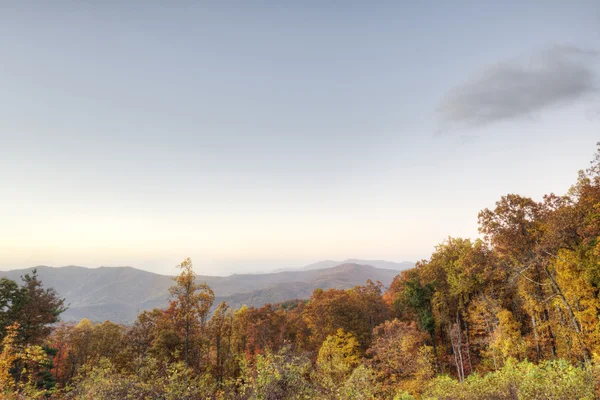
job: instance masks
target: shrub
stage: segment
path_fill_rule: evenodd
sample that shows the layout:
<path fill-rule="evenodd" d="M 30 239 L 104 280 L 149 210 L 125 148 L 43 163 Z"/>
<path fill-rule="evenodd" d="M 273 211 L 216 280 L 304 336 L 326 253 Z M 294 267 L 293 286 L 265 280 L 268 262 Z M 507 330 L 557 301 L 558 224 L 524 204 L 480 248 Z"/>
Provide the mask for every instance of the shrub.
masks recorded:
<path fill-rule="evenodd" d="M 438 376 L 429 383 L 424 395 L 424 399 L 451 400 L 502 400 L 506 399 L 543 400 L 588 399 L 594 399 L 594 382 L 590 369 L 575 367 L 563 360 L 545 361 L 537 365 L 527 361 L 517 362 L 513 359 L 509 359 L 502 369 L 482 376 L 475 374 L 470 376 L 461 383 L 448 376 Z"/>

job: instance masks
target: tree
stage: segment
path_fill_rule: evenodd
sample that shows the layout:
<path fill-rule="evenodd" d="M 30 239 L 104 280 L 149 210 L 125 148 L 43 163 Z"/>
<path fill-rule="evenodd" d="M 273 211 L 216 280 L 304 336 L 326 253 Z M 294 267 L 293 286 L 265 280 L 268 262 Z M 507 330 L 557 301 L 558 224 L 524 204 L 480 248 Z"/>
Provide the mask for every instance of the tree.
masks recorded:
<path fill-rule="evenodd" d="M 433 376 L 434 368 L 433 355 L 430 347 L 425 345 L 427 334 L 419 329 L 415 322 L 405 322 L 396 319 L 385 322 L 374 329 L 375 336 L 371 347 L 367 350 L 367 354 L 370 358 L 369 363 L 384 386 L 384 391 L 390 398 L 399 386 L 414 391 L 415 387 L 422 386 L 424 382 Z"/>
<path fill-rule="evenodd" d="M 435 353 L 436 343 L 436 335 L 435 337 L 436 323 L 431 302 L 435 292 L 434 283 L 421 284 L 418 274 L 418 269 L 417 268 L 407 271 L 403 271 L 394 281 L 395 293 L 390 295 L 393 299 L 393 308 L 399 317 L 409 320 L 414 317 L 418 322 L 422 330 L 426 331 L 430 336 Z M 417 266 L 422 266 L 426 264 L 421 262 Z"/>
<path fill-rule="evenodd" d="M 3 394 L 18 393 L 20 396 L 14 398 L 40 398 L 48 394 L 47 390 L 53 388 L 55 384 L 55 380 L 50 372 L 53 367 L 52 361 L 49 350 L 37 345 L 28 345 L 17 342 L 19 326 L 18 322 L 7 327 L 7 332 L 1 343 L 0 362 L 0 397 L 4 399 Z"/>
<path fill-rule="evenodd" d="M 381 383 L 377 380 L 377 376 L 371 367 L 370 367 L 363 364 L 356 367 L 344 384 L 343 390 L 340 397 L 345 400 L 368 400 L 377 399 L 381 388 Z"/>
<path fill-rule="evenodd" d="M 524 344 L 521 335 L 520 324 L 514 318 L 512 313 L 507 310 L 501 310 L 497 315 L 498 323 L 497 327 L 492 337 L 491 349 L 500 353 L 504 360 L 511 358 L 522 359 L 524 354 Z"/>
<path fill-rule="evenodd" d="M 319 350 L 316 363 L 317 369 L 321 382 L 329 391 L 334 392 L 340 387 L 358 365 L 360 360 L 360 345 L 355 336 L 351 333 L 346 333 L 341 327 L 334 335 L 328 336 Z"/>
<path fill-rule="evenodd" d="M 387 318 L 389 310 L 381 295 L 381 285 L 368 281 L 365 286 L 357 286 L 348 290 L 330 289 L 326 291 L 319 289 L 315 290 L 308 303 L 303 310 L 304 319 L 311 332 L 313 348 L 316 350 L 328 336 L 333 335 L 340 329 L 354 334 L 361 345 L 363 352 L 368 347 L 372 338 L 372 330 Z"/>
<path fill-rule="evenodd" d="M 211 288 L 206 284 L 200 284 L 196 283 L 196 276 L 193 270 L 192 260 L 188 258 L 178 266 L 181 270 L 181 274 L 174 279 L 176 284 L 169 289 L 171 296 L 170 308 L 174 311 L 177 321 L 183 323 L 184 337 L 185 335 L 184 344 L 185 366 L 189 368 L 189 361 L 190 339 L 191 334 L 199 331 L 203 326 L 206 318 L 214 300 L 214 294 Z"/>
<path fill-rule="evenodd" d="M 267 304 L 260 308 L 251 307 L 247 309 L 245 332 L 245 350 L 248 356 L 254 356 L 263 352 L 267 349 L 276 352 L 282 347 L 284 343 L 285 315 L 280 312 L 276 307 L 270 304 Z"/>
<path fill-rule="evenodd" d="M 0 354 L 0 387 L 9 391 L 14 390 L 15 386 L 15 379 L 11 374 L 11 370 L 18 357 L 18 355 L 15 341 L 17 336 L 18 324 L 16 323 L 6 328 L 6 334 L 2 342 L 2 351 Z"/>
<path fill-rule="evenodd" d="M 216 376 L 217 384 L 222 386 L 225 373 L 225 367 L 231 356 L 231 347 L 232 325 L 233 316 L 226 302 L 221 302 L 215 311 L 209 323 L 209 330 L 215 351 L 215 360 L 214 367 Z"/>
<path fill-rule="evenodd" d="M 289 346 L 284 346 L 277 353 L 267 350 L 264 355 L 260 355 L 256 357 L 255 369 L 252 371 L 248 371 L 248 375 L 244 377 L 244 381 L 249 383 L 247 390 L 251 395 L 250 399 L 265 400 L 296 400 L 317 398 L 316 392 L 314 387 L 310 380 L 310 373 L 312 365 L 310 361 L 307 357 L 293 353 Z"/>
<path fill-rule="evenodd" d="M 9 326 L 15 322 L 19 323 L 19 331 L 16 340 L 29 344 L 41 344 L 52 331 L 51 324 L 58 322 L 60 314 L 65 311 L 64 300 L 60 298 L 54 289 L 44 289 L 42 283 L 38 278 L 35 268 L 31 274 L 26 274 L 22 277 L 23 285 L 19 287 L 16 282 L 5 278 L 0 279 L 0 335 Z"/>
<path fill-rule="evenodd" d="M 48 337 L 52 330 L 51 325 L 59 321 L 60 314 L 66 310 L 64 303 L 64 299 L 61 299 L 53 288 L 44 288 L 42 282 L 38 279 L 37 270 L 34 269 L 31 274 L 25 274 L 22 278 L 24 283 L 23 288 L 25 292 L 25 300 L 19 311 L 20 316 L 18 321 L 21 325 L 20 332 L 25 343 L 40 344 Z"/>
<path fill-rule="evenodd" d="M 525 325 L 525 321 L 521 321 L 524 327 L 531 329 L 535 343 L 537 359 L 542 359 L 547 354 L 554 356 L 556 352 L 555 334 L 550 323 L 552 310 L 548 307 L 547 298 L 553 295 L 553 287 L 549 281 L 549 272 L 545 266 L 548 258 L 540 246 L 544 239 L 546 229 L 544 222 L 545 211 L 541 205 L 529 198 L 513 194 L 508 194 L 500 199 L 493 210 L 485 209 L 479 213 L 480 232 L 484 234 L 485 239 L 492 245 L 500 258 L 501 265 L 505 266 L 510 275 L 510 282 L 516 282 L 518 293 L 515 297 L 520 301 L 518 305 L 529 317 L 529 325 Z M 513 304 L 513 313 L 518 316 L 516 308 Z"/>

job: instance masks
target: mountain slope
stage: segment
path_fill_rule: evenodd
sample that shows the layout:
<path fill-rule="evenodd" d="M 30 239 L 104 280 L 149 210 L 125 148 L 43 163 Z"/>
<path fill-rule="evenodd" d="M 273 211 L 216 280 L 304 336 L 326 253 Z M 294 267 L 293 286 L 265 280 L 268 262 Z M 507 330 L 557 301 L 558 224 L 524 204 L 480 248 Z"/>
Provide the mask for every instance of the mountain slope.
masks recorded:
<path fill-rule="evenodd" d="M 102 267 L 94 269 L 74 266 L 56 268 L 44 266 L 37 267 L 39 276 L 45 287 L 54 287 L 60 296 L 65 298 L 69 308 L 62 316 L 63 320 L 76 321 L 84 317 L 96 321 L 110 320 L 116 322 L 128 323 L 134 320 L 139 312 L 156 307 L 166 307 L 168 303 L 168 288 L 174 283 L 170 277 L 128 267 Z M 238 307 L 244 304 L 251 306 L 261 306 L 267 303 L 275 303 L 287 300 L 308 298 L 316 288 L 334 288 L 343 289 L 364 284 L 367 280 L 380 281 L 387 287 L 398 271 L 376 268 L 372 266 L 348 263 L 329 268 L 300 271 L 288 271 L 266 274 L 236 274 L 226 277 L 198 276 L 198 281 L 207 283 L 215 292 L 215 305 L 224 300 L 233 307 Z M 0 276 L 19 281 L 21 276 L 34 268 L 0 272 Z"/>
<path fill-rule="evenodd" d="M 415 263 L 407 261 L 400 262 L 400 263 L 382 260 L 374 260 L 352 259 L 348 259 L 343 261 L 326 260 L 311 264 L 300 269 L 305 270 L 310 270 L 317 269 L 330 268 L 338 265 L 347 264 L 352 264 L 369 265 L 377 268 L 384 269 L 388 269 L 396 271 L 400 271 L 412 268 L 415 266 Z"/>
<path fill-rule="evenodd" d="M 308 299 L 316 288 L 328 289 L 332 288 L 339 289 L 345 289 L 364 284 L 369 278 L 373 281 L 381 281 L 386 287 L 398 273 L 390 270 L 379 269 L 368 265 L 362 265 L 347 263 L 330 268 L 307 271 L 291 271 L 297 273 L 289 273 L 267 274 L 276 276 L 270 277 L 271 282 L 279 282 L 267 288 L 238 293 L 219 299 L 226 301 L 230 306 L 237 308 L 244 304 L 251 306 L 261 306 L 268 303 L 277 303 L 292 299 Z M 287 282 L 286 279 L 294 279 Z"/>

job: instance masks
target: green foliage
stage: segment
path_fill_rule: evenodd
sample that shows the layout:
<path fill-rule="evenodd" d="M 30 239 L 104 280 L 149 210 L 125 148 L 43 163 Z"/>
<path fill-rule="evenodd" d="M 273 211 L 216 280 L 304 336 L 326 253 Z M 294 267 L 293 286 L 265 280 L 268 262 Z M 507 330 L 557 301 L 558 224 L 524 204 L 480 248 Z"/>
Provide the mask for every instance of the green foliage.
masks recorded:
<path fill-rule="evenodd" d="M 407 282 L 403 292 L 394 300 L 394 307 L 397 312 L 401 314 L 409 308 L 417 315 L 421 328 L 431 334 L 433 334 L 435 330 L 435 321 L 432 309 L 431 302 L 433 295 L 435 292 L 433 283 L 421 284 L 415 276 L 409 281 Z"/>
<path fill-rule="evenodd" d="M 456 380 L 447 376 L 439 376 L 431 381 L 423 397 L 424 399 L 449 400 L 523 399 L 530 400 L 594 399 L 594 381 L 590 370 L 573 366 L 565 360 L 558 360 L 546 361 L 537 365 L 527 361 L 519 362 L 513 359 L 509 359 L 502 369 L 482 376 L 475 374 L 470 375 L 464 382 L 460 383 Z"/>
<path fill-rule="evenodd" d="M 246 380 L 249 387 L 245 389 L 250 394 L 250 399 L 265 400 L 289 400 L 314 399 L 317 393 L 310 380 L 310 375 L 312 368 L 312 364 L 308 358 L 303 356 L 294 355 L 289 347 L 284 347 L 277 353 L 268 351 L 263 355 L 257 356 L 255 370 L 250 373 Z"/>
<path fill-rule="evenodd" d="M 377 376 L 375 372 L 371 367 L 363 365 L 359 365 L 352 373 L 344 384 L 341 399 L 356 400 L 367 400 L 376 399 L 381 390 L 381 383 L 377 381 Z"/>
<path fill-rule="evenodd" d="M 415 400 L 415 398 L 406 391 L 405 390 L 401 390 L 394 396 L 393 400 Z"/>
<path fill-rule="evenodd" d="M 37 272 L 34 268 L 31 274 L 27 274 L 22 277 L 23 284 L 19 286 L 16 282 L 5 278 L 0 279 L 0 337 L 4 336 L 7 327 L 15 323 L 19 323 L 19 331 L 16 339 L 25 344 L 41 344 L 52 331 L 51 324 L 56 323 L 59 319 L 60 314 L 65 311 L 64 300 L 59 298 L 55 290 L 51 288 L 45 289 L 37 276 Z"/>
<path fill-rule="evenodd" d="M 211 398 L 215 390 L 214 383 L 208 376 L 196 376 L 181 362 L 166 365 L 154 359 L 147 359 L 137 375 L 119 372 L 108 359 L 103 358 L 93 367 L 86 367 L 76 380 L 73 390 L 67 390 L 64 396 L 68 398 L 83 400 L 105 399 L 109 400 L 132 399 L 160 399 L 169 400 Z"/>

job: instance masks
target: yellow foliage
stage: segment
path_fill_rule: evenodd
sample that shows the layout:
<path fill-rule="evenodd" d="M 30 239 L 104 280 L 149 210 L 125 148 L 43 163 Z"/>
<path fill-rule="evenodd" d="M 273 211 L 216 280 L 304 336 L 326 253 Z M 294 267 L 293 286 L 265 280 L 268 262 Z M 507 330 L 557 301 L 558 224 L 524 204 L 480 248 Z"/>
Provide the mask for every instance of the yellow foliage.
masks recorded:
<path fill-rule="evenodd" d="M 360 360 L 360 355 L 359 353 L 360 345 L 355 336 L 351 333 L 347 333 L 342 329 L 338 329 L 335 335 L 327 337 L 320 348 L 317 359 L 317 369 L 323 383 L 327 386 L 337 386 L 344 382 L 358 365 Z"/>
<path fill-rule="evenodd" d="M 15 387 L 15 383 L 13 378 L 10 374 L 9 371 L 13 364 L 19 357 L 15 342 L 19 325 L 17 322 L 12 325 L 7 327 L 7 331 L 6 335 L 2 341 L 2 351 L 0 354 L 0 388 L 2 388 L 6 391 L 12 391 Z"/>
<path fill-rule="evenodd" d="M 494 334 L 491 346 L 492 350 L 500 353 L 505 360 L 511 357 L 518 359 L 522 359 L 525 352 L 525 344 L 521 336 L 521 324 L 516 321 L 512 313 L 507 310 L 502 310 L 497 313 L 498 325 Z"/>
<path fill-rule="evenodd" d="M 0 354 L 0 399 L 10 399 L 16 396 L 18 392 L 24 394 L 26 398 L 38 398 L 44 395 L 45 391 L 36 389 L 36 373 L 41 365 L 48 361 L 48 356 L 42 347 L 34 345 L 32 346 L 21 346 L 17 344 L 16 339 L 18 334 L 19 324 L 15 323 L 12 325 L 8 326 L 6 335 L 2 341 L 2 351 Z M 22 364 L 21 377 L 23 382 L 17 382 L 14 377 L 10 374 L 10 370 L 14 365 L 16 361 Z"/>

